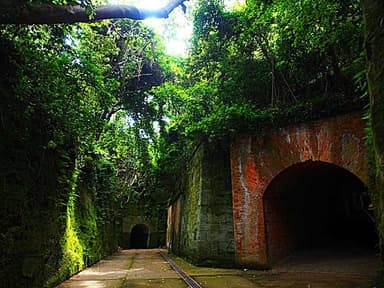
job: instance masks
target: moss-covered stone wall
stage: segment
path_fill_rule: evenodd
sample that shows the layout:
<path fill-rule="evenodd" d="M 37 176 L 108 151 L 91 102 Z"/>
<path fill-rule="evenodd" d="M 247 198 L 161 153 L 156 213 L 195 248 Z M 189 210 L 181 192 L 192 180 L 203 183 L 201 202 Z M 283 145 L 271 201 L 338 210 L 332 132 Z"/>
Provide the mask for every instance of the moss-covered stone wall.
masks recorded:
<path fill-rule="evenodd" d="M 82 177 L 83 173 L 69 160 L 65 162 L 55 152 L 45 152 L 51 156 L 36 160 L 41 165 L 42 175 L 36 175 L 33 169 L 28 169 L 28 162 L 18 156 L 11 150 L 4 159 L 3 165 L 9 158 L 18 166 L 16 171 L 23 171 L 23 174 L 7 174 L 0 178 L 1 186 L 0 194 L 1 200 L 1 231 L 0 248 L 2 256 L 0 262 L 0 287 L 53 287 L 73 274 L 116 250 L 118 244 L 119 228 L 118 222 L 111 213 L 107 213 L 104 218 L 100 212 L 105 209 L 98 204 L 98 192 L 94 180 L 85 183 Z M 40 149 L 36 149 L 25 154 L 33 156 Z M 103 220 L 112 219 L 108 222 Z"/>
<path fill-rule="evenodd" d="M 120 224 L 114 209 L 113 198 L 108 194 L 112 188 L 108 180 L 108 173 L 101 174 L 95 169 L 93 164 L 77 163 L 75 147 L 70 136 L 58 145 L 50 145 L 51 135 L 47 132 L 52 130 L 53 121 L 44 109 L 36 105 L 32 110 L 14 96 L 9 84 L 0 79 L 0 158 L 0 287 L 53 287 L 81 269 L 117 249 Z"/>
<path fill-rule="evenodd" d="M 184 256 L 199 265 L 225 266 L 233 265 L 234 253 L 232 201 L 229 152 L 226 149 L 219 146 L 213 147 L 203 144 L 196 151 L 190 163 L 188 171 L 186 189 L 179 199 L 175 201 L 171 208 L 174 212 L 170 214 L 171 220 L 168 220 L 173 226 L 171 233 L 171 250 L 176 253 Z"/>

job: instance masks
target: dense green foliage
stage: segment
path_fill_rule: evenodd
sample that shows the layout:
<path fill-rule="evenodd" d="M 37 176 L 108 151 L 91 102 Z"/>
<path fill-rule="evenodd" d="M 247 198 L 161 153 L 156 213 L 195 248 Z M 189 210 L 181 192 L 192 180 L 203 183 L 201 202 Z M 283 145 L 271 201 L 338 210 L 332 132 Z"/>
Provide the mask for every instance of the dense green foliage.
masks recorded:
<path fill-rule="evenodd" d="M 355 93 L 354 75 L 363 69 L 364 61 L 361 55 L 363 47 L 362 26 L 362 19 L 359 1 L 305 1 L 248 1 L 244 7 L 236 11 L 226 11 L 222 1 L 200 1 L 195 14 L 191 54 L 180 82 L 164 86 L 160 93 L 173 94 L 172 103 L 176 99 L 183 104 L 173 113 L 175 121 L 187 135 L 213 138 L 222 137 L 250 124 L 250 120 L 258 122 L 269 115 L 273 118 L 286 115 L 292 110 L 294 118 L 308 119 L 309 114 L 316 116 L 324 115 L 321 110 L 329 106 L 329 113 L 361 107 L 359 93 Z M 318 110 L 315 102 L 321 105 Z M 299 113 L 300 107 L 304 113 Z"/>
<path fill-rule="evenodd" d="M 149 90 L 170 76 L 159 64 L 169 60 L 163 55 L 153 32 L 139 23 L 125 21 L 105 22 L 91 25 L 53 26 L 0 26 L 1 52 L 1 135 L 0 148 L 2 157 L 1 168 L 1 228 L 0 249 L 2 253 L 0 264 L 2 286 L 11 287 L 49 287 L 117 249 L 121 228 L 122 216 L 128 203 L 145 201 L 147 209 L 146 214 L 155 213 L 165 216 L 167 196 L 159 187 L 156 175 L 158 171 L 155 154 L 159 136 L 154 127 L 154 121 L 163 129 L 162 104 L 150 95 Z"/>
<path fill-rule="evenodd" d="M 38 287 L 51 286 L 116 249 L 121 228 L 122 215 L 128 204 L 139 203 L 148 217 L 152 214 L 164 219 L 169 195 L 178 190 L 187 162 L 198 142 L 204 140 L 221 141 L 242 132 L 261 133 L 267 129 L 361 108 L 365 101 L 355 89 L 365 84 L 363 78 L 356 85 L 354 76 L 364 70 L 361 8 L 358 1 L 308 0 L 250 0 L 236 11 L 228 11 L 221 0 L 198 1 L 194 16 L 194 31 L 190 56 L 184 60 L 165 55 L 153 31 L 134 21 L 107 21 L 89 25 L 0 26 L 0 148 L 2 159 L 0 167 L 0 228 L 0 251 L 4 251 L 0 263 L 0 283 L 12 287 Z M 47 1 L 38 2 L 61 4 L 79 3 L 92 11 L 93 1 Z M 16 1 L 24 5 L 35 1 Z"/>

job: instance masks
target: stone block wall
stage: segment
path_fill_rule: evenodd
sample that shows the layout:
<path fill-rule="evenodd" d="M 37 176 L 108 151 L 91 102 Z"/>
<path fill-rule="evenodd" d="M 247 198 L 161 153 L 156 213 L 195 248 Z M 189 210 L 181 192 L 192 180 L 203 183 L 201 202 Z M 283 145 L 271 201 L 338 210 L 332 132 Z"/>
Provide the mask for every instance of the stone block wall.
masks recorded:
<path fill-rule="evenodd" d="M 207 264 L 225 266 L 233 263 L 234 255 L 234 239 L 232 201 L 231 180 L 229 151 L 213 147 L 204 147 L 203 169 L 201 202 L 200 203 L 201 210 L 200 243 L 200 252 L 205 257 L 204 262 Z"/>
<path fill-rule="evenodd" d="M 231 180 L 229 152 L 224 149 L 216 147 L 209 148 L 205 145 L 201 145 L 197 150 L 190 163 L 188 171 L 188 178 L 186 190 L 175 203 L 170 207 L 168 224 L 172 227 L 169 233 L 169 241 L 171 251 L 184 256 L 193 262 L 200 265 L 229 266 L 233 264 L 234 256 L 234 247 L 233 224 Z"/>

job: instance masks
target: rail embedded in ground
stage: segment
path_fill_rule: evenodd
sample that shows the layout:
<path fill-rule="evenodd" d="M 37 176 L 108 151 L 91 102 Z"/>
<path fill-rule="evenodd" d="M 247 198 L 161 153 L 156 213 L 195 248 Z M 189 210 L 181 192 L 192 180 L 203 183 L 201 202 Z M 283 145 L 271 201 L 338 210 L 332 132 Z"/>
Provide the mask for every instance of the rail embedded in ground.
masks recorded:
<path fill-rule="evenodd" d="M 186 284 L 191 288 L 201 288 L 203 287 L 185 272 L 182 270 L 180 266 L 179 266 L 171 259 L 165 254 L 161 252 L 160 251 L 160 255 L 167 261 L 174 271 L 176 271 Z"/>

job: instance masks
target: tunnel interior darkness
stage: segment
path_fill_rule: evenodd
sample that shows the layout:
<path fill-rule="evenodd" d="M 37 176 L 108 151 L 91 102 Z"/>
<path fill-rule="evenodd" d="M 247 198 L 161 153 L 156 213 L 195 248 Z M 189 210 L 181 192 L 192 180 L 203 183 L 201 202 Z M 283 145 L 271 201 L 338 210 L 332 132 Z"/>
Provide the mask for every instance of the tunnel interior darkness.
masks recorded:
<path fill-rule="evenodd" d="M 267 187 L 264 196 L 264 211 L 267 247 L 268 261 L 273 263 L 296 251 L 319 249 L 374 249 L 377 242 L 377 236 L 372 213 L 370 209 L 370 200 L 364 183 L 352 173 L 336 165 L 318 161 L 308 161 L 289 167 L 276 176 Z"/>
<path fill-rule="evenodd" d="M 135 249 L 144 249 L 148 248 L 149 231 L 149 227 L 147 225 L 143 224 L 137 224 L 132 228 L 130 238 L 130 248 Z"/>

